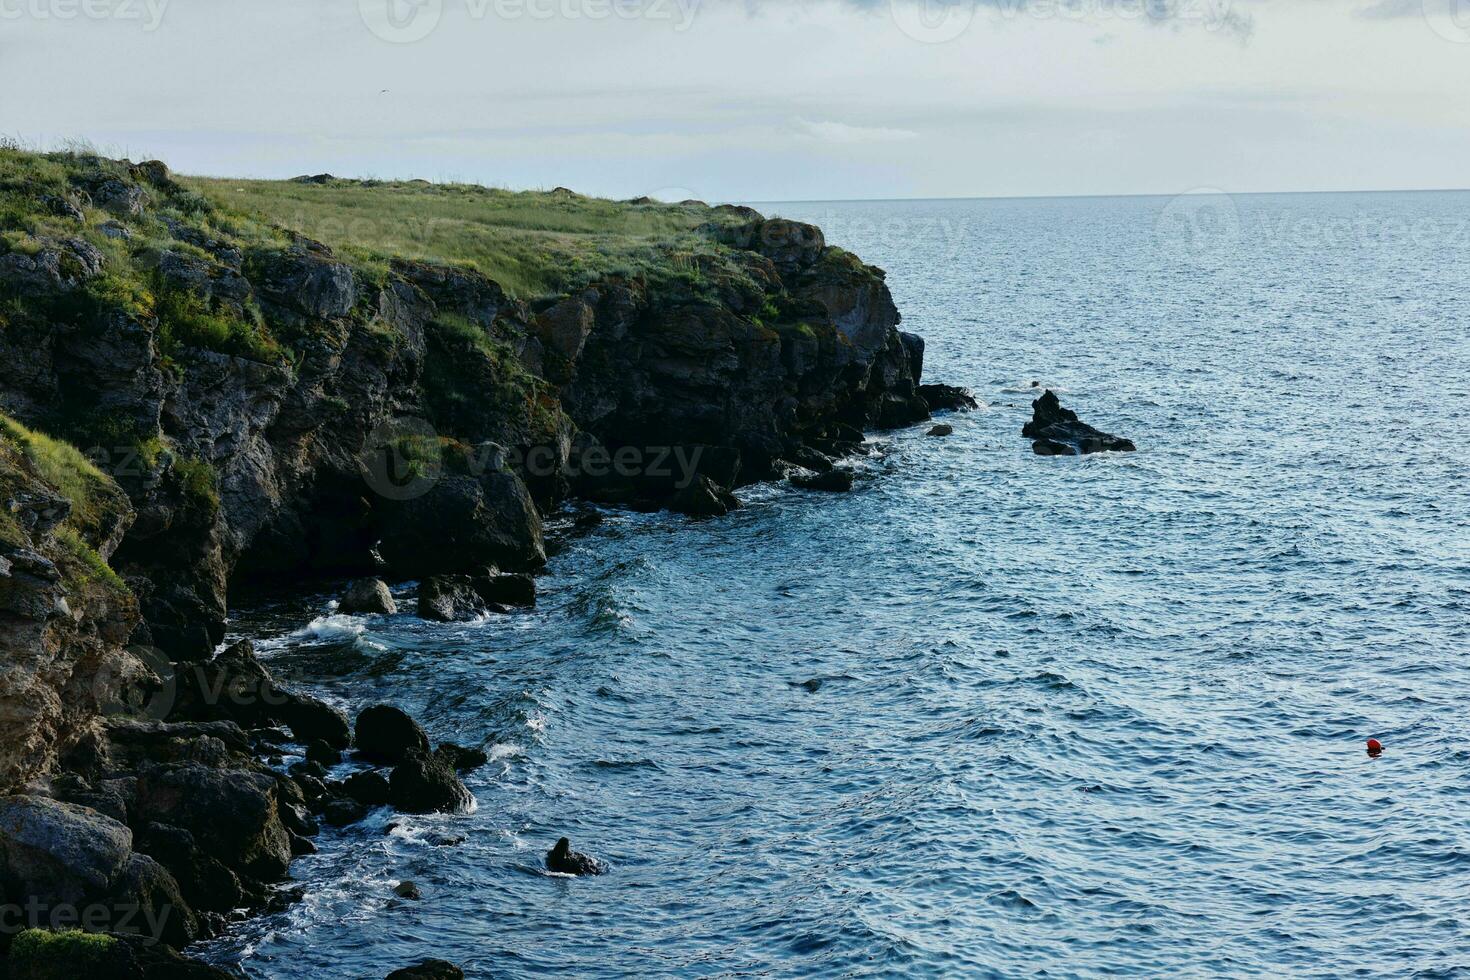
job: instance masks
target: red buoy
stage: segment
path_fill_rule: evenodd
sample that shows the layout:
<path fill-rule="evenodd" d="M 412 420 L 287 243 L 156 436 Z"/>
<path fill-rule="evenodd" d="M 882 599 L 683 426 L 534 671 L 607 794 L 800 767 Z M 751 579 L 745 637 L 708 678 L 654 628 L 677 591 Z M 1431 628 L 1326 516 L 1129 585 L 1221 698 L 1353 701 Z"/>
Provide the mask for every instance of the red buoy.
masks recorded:
<path fill-rule="evenodd" d="M 1366 743 L 1367 747 L 1367 754 L 1371 757 L 1375 757 L 1381 754 L 1383 747 L 1381 742 L 1375 738 L 1369 738 Z"/>

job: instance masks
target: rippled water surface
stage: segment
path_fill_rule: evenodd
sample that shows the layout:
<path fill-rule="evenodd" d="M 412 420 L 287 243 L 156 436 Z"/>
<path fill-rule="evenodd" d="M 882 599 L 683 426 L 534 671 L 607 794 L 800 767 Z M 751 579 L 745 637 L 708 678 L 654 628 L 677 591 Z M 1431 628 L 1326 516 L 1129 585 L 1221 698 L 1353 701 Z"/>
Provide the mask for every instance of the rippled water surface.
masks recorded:
<path fill-rule="evenodd" d="M 324 832 L 321 852 L 294 865 L 306 901 L 216 943 L 211 953 L 259 978 L 376 977 L 431 955 L 460 963 L 471 977 L 1017 975 L 1470 976 L 1470 272 L 1470 194 L 1245 196 L 1221 214 L 1161 198 L 777 205 L 764 210 L 822 223 L 831 240 L 884 267 L 908 328 L 928 338 L 927 377 L 969 385 L 988 407 L 955 418 L 952 438 L 925 438 L 924 427 L 881 435 L 855 492 L 841 497 L 754 487 L 742 511 L 717 521 L 616 513 L 587 535 L 561 534 L 536 612 L 467 625 L 329 615 L 328 596 L 308 596 L 241 614 L 235 622 L 275 663 L 349 706 L 387 699 L 420 716 L 434 737 L 492 745 L 493 763 L 469 778 L 480 807 L 472 816 L 403 818 L 382 812 L 353 829 Z M 1060 387 L 1084 419 L 1137 441 L 1136 455 L 1037 458 L 1020 435 L 1032 380 Z M 579 881 L 542 875 L 542 853 L 561 834 L 613 864 L 610 876 Z M 401 878 L 417 881 L 425 899 L 406 903 L 389 891 Z M 1388 746 L 1376 761 L 1362 750 L 1369 735 Z"/>

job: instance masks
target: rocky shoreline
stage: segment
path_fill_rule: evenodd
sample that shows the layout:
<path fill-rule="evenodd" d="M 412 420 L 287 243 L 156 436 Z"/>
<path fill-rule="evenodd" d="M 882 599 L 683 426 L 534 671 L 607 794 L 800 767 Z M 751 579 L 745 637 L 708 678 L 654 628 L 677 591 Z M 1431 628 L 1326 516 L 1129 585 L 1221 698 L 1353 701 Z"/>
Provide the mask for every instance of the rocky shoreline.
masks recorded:
<path fill-rule="evenodd" d="M 95 977 L 228 975 L 171 953 L 291 898 L 279 885 L 322 824 L 348 825 L 379 805 L 407 812 L 458 811 L 474 803 L 459 774 L 485 761 L 477 749 L 430 743 L 420 727 L 392 706 L 368 706 L 355 719 L 274 679 L 246 641 L 222 649 L 231 592 L 265 581 L 342 580 L 344 609 L 391 612 L 386 581 L 420 581 L 418 614 L 447 621 L 535 604 L 535 575 L 546 562 L 541 518 L 572 501 L 716 517 L 738 506 L 737 488 L 772 479 L 823 492 L 852 486 L 841 458 L 862 451 L 865 430 L 918 424 L 934 410 L 973 406 L 963 389 L 922 384 L 923 339 L 903 332 L 881 271 L 824 242 L 820 229 L 738 208 L 709 208 L 707 252 L 669 258 L 678 276 L 605 276 L 565 295 L 524 303 L 467 267 L 395 258 L 385 266 L 350 258 L 290 231 L 256 227 L 183 186 L 160 164 L 3 152 L 0 178 L 0 710 L 0 966 L 0 977 L 44 977 L 66 962 Z M 340 783 L 326 777 L 347 750 L 365 766 Z"/>

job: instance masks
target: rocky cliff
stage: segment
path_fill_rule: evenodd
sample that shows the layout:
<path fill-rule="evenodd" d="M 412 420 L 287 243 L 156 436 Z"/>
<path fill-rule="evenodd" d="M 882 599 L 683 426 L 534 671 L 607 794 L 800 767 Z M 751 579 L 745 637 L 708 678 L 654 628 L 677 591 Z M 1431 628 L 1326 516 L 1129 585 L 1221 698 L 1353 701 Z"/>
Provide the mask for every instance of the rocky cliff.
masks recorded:
<path fill-rule="evenodd" d="M 739 504 L 730 491 L 745 483 L 825 470 L 861 442 L 863 428 L 908 425 L 930 414 L 920 387 L 923 341 L 904 333 L 881 271 L 824 242 L 820 229 L 735 208 L 708 209 L 701 250 L 670 255 L 665 270 L 596 278 L 563 295 L 518 300 L 470 266 L 406 260 L 364 261 L 227 209 L 176 181 L 162 164 L 0 151 L 0 658 L 0 792 L 29 793 L 0 801 L 0 889 L 71 901 L 121 894 L 178 907 L 170 940 L 185 943 L 230 909 L 259 904 L 311 830 L 314 786 L 260 766 L 251 749 L 282 737 L 346 746 L 347 722 L 305 695 L 281 693 L 245 649 L 218 660 L 231 587 L 252 580 L 370 573 L 392 579 L 464 572 L 534 572 L 544 561 L 540 517 L 568 497 L 713 516 Z M 197 663 L 273 707 L 243 712 L 171 695 L 166 718 L 142 712 L 164 675 Z M 55 852 L 58 840 L 112 840 L 89 879 Z M 427 761 L 411 777 L 445 782 L 442 762 Z"/>

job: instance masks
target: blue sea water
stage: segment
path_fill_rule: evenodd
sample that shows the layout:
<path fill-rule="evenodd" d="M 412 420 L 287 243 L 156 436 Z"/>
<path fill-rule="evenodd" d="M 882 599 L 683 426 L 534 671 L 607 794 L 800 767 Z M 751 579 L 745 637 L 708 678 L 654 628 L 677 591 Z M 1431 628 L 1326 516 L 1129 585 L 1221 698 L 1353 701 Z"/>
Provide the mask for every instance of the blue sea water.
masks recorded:
<path fill-rule="evenodd" d="M 233 629 L 258 640 L 274 667 L 349 705 L 388 700 L 420 716 L 433 737 L 491 744 L 492 763 L 469 778 L 479 809 L 469 817 L 376 815 L 323 838 L 292 870 L 307 897 L 286 912 L 247 923 L 208 950 L 256 978 L 376 977 L 430 956 L 455 961 L 472 977 L 991 976 L 1470 976 L 1470 193 L 780 204 L 763 210 L 823 224 L 830 240 L 885 268 L 907 328 L 927 337 L 927 377 L 970 386 L 986 407 L 953 417 L 954 436 L 928 439 L 923 427 L 877 435 L 853 494 L 817 496 L 769 486 L 743 491 L 746 508 L 720 521 L 615 513 L 589 534 L 561 530 L 536 612 L 462 625 L 332 614 L 325 595 L 240 612 Z M 1021 435 L 1033 380 L 1056 387 L 1085 420 L 1135 440 L 1137 454 L 1037 458 Z M 578 880 L 543 875 L 542 854 L 561 834 L 612 864 L 609 876 Z M 423 901 L 395 899 L 392 884 L 417 881 Z M 1369 735 L 1387 746 L 1376 760 L 1363 751 Z"/>

